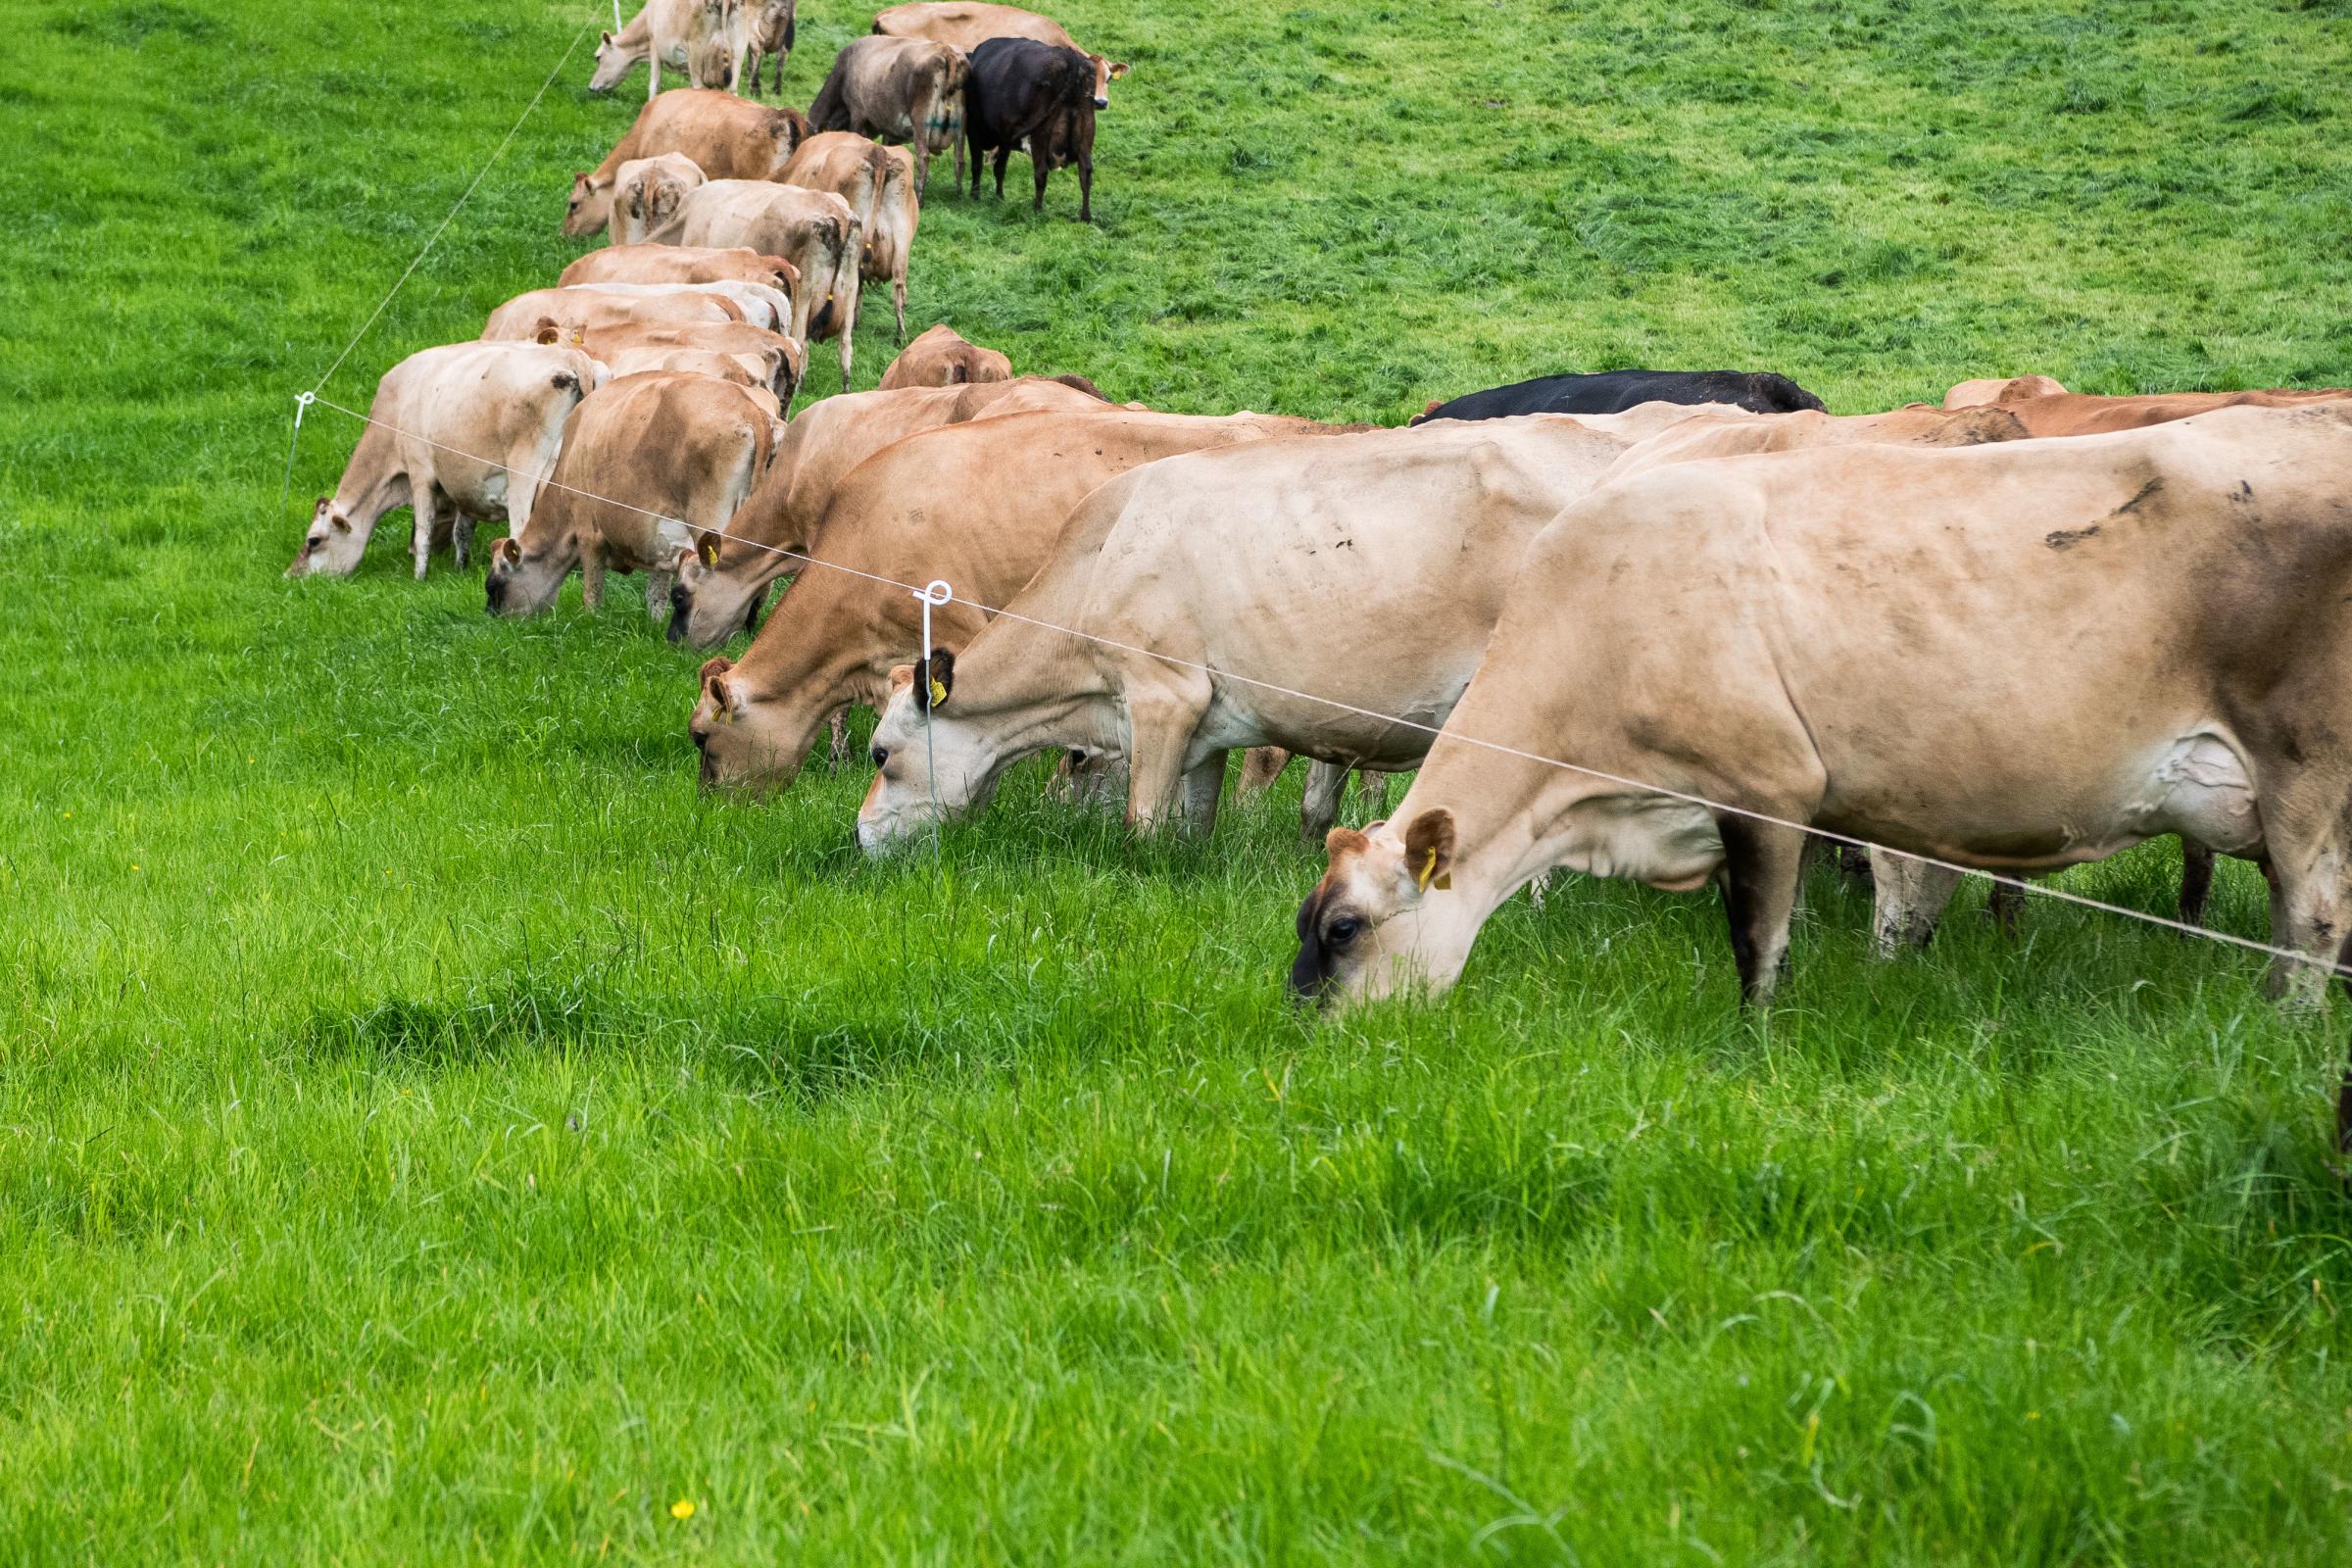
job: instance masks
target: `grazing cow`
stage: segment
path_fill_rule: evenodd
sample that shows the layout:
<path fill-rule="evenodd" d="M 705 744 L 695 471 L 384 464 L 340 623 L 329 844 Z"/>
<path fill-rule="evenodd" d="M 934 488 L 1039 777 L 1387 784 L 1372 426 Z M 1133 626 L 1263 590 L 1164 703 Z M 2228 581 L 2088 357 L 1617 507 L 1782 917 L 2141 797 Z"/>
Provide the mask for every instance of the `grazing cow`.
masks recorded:
<path fill-rule="evenodd" d="M 667 603 L 675 559 L 703 532 L 717 533 L 756 485 L 773 451 L 776 422 L 744 388 L 694 373 L 658 371 L 613 379 L 583 402 L 565 429 L 554 472 L 529 524 L 495 543 L 486 582 L 486 609 L 495 615 L 534 615 L 551 606 L 574 563 L 580 566 L 587 609 L 600 610 L 606 570 L 648 573 L 647 610 L 657 619 Z"/>
<path fill-rule="evenodd" d="M 944 322 L 922 332 L 887 368 L 879 383 L 880 390 L 920 387 L 942 387 L 1010 380 L 1012 373 L 1009 359 L 1003 354 L 968 342 Z"/>
<path fill-rule="evenodd" d="M 884 712 L 872 742 L 880 769 L 858 819 L 860 844 L 877 853 L 988 797 L 1005 766 L 1043 750 L 1129 762 L 1128 821 L 1140 830 L 1180 818 L 1200 832 L 1212 823 L 1230 751 L 1272 745 L 1334 764 L 1319 775 L 1304 811 L 1310 832 L 1328 827 L 1348 766 L 1393 771 L 1415 766 L 1480 660 L 1526 542 L 1597 482 L 1632 443 L 1606 419 L 1543 416 L 1423 432 L 1378 429 L 1266 442 L 1161 462 L 1102 487 L 1072 514 L 1050 557 L 998 619 L 975 639 L 942 630 L 933 666 Z"/>
<path fill-rule="evenodd" d="M 2063 393 L 2067 391 L 2063 384 L 2048 376 L 2034 374 L 2014 378 L 1981 379 L 1959 382 L 1948 390 L 1942 404 L 1945 409 L 1958 409 Z"/>
<path fill-rule="evenodd" d="M 968 61 L 961 51 L 926 40 L 868 35 L 845 45 L 810 107 L 808 120 L 813 130 L 838 130 L 906 142 L 913 148 L 918 197 L 926 187 L 930 154 L 954 148 L 958 186 L 962 175 L 961 130 Z"/>
<path fill-rule="evenodd" d="M 795 43 L 797 0 L 742 0 L 746 7 L 747 92 L 757 94 L 763 61 L 772 64 L 771 90 L 781 93 L 781 73 Z"/>
<path fill-rule="evenodd" d="M 1049 172 L 1054 168 L 1077 165 L 1082 188 L 1082 220 L 1091 220 L 1093 116 L 1096 105 L 1095 68 L 1080 51 L 1015 38 L 997 38 L 981 44 L 973 53 L 964 131 L 972 157 L 972 192 L 978 196 L 983 159 L 994 153 L 996 192 L 1001 198 L 1010 151 L 1025 145 L 1032 156 L 1036 210 L 1041 212 Z"/>
<path fill-rule="evenodd" d="M 763 257 L 744 247 L 711 248 L 637 244 L 606 247 L 591 251 L 566 266 L 559 279 L 559 287 L 604 282 L 683 283 L 739 281 L 768 284 L 791 296 L 798 288 L 798 270 L 780 257 Z"/>
<path fill-rule="evenodd" d="M 859 296 L 860 228 L 853 209 L 837 194 L 757 180 L 712 180 L 691 192 L 668 227 L 649 236 L 652 240 L 697 246 L 742 246 L 787 258 L 798 270 L 803 285 L 794 293 L 793 336 L 804 344 L 828 337 L 838 339 L 842 387 L 848 387 Z"/>
<path fill-rule="evenodd" d="M 952 388 L 924 388 L 842 395 L 819 402 L 785 429 L 765 480 L 711 551 L 680 563 L 669 636 L 703 649 L 719 646 L 740 629 L 755 629 L 759 607 L 774 580 L 798 568 L 840 480 L 876 452 L 923 430 L 1019 411 L 1108 412 L 1100 395 L 1046 378 L 1033 378 Z"/>
<path fill-rule="evenodd" d="M 1946 411 L 1917 403 L 1883 415 L 1838 416 L 1811 411 L 1762 416 L 1744 413 L 1693 414 L 1636 445 L 1610 469 L 1603 482 L 1613 482 L 1671 464 L 1728 457 L 1863 443 L 1952 447 L 2028 438 L 2029 430 L 2007 410 L 1982 406 Z"/>
<path fill-rule="evenodd" d="M 2065 437 L 2111 433 L 2170 422 L 2226 408 L 2286 408 L 2352 397 L 2345 389 L 2289 390 L 2247 390 L 2233 393 L 2173 393 L 2138 396 L 2111 397 L 2067 392 L 2037 393 L 2028 390 L 2011 395 L 2006 391 L 1990 404 L 2013 415 L 2036 437 Z M 2006 384 L 2014 390 L 2026 382 L 2046 381 L 2047 377 L 2028 377 Z"/>
<path fill-rule="evenodd" d="M 829 131 L 812 133 L 778 176 L 784 182 L 839 194 L 858 217 L 862 241 L 860 255 L 860 282 L 890 282 L 899 337 L 904 340 L 906 274 L 919 217 L 913 159 L 903 149 L 882 146 L 853 132 Z"/>
<path fill-rule="evenodd" d="M 708 181 L 704 172 L 685 155 L 673 152 L 624 163 L 617 172 L 607 226 L 608 245 L 616 247 L 645 243 L 646 236 L 670 224 L 689 194 Z"/>
<path fill-rule="evenodd" d="M 879 34 L 928 38 L 971 54 L 988 40 L 998 38 L 1020 38 L 1086 54 L 1093 72 L 1092 102 L 1098 110 L 1108 108 L 1108 82 L 1128 74 L 1129 66 L 1084 50 L 1058 23 L 1038 14 L 1004 5 L 952 0 L 948 3 L 916 3 L 892 6 L 877 15 L 872 31 Z"/>
<path fill-rule="evenodd" d="M 1628 369 L 1598 373 L 1554 375 L 1434 402 L 1409 422 L 1416 425 L 1435 419 L 1485 419 L 1538 413 L 1582 415 L 1618 413 L 1653 401 L 1689 404 L 1720 403 L 1762 414 L 1824 410 L 1823 401 L 1786 377 L 1772 372 L 1691 372 Z"/>
<path fill-rule="evenodd" d="M 436 535 L 449 534 L 460 565 L 466 564 L 475 519 L 504 516 L 517 530 L 528 524 L 541 482 L 555 463 L 564 425 L 582 399 L 607 379 L 607 368 L 577 348 L 500 342 L 430 347 L 399 363 L 380 379 L 369 417 L 333 496 L 318 500 L 305 539 L 285 575 L 348 575 L 356 568 L 376 523 L 387 511 L 412 506 L 414 573 L 422 579 Z"/>
<path fill-rule="evenodd" d="M 1488 915 L 1521 882 L 1556 863 L 1686 890 L 1722 878 L 1734 955 L 1746 998 L 1768 1001 L 1786 947 L 1805 837 L 1803 823 L 1986 869 L 2038 872 L 2097 858 L 2165 832 L 2265 859 L 2274 877 L 2273 941 L 2317 960 L 2335 961 L 2352 926 L 2352 816 L 2345 811 L 2352 694 L 2339 676 L 2352 653 L 2352 405 L 2230 410 L 2138 432 L 1942 450 L 1859 446 L 1674 466 L 1611 486 L 1568 510 L 1530 546 L 1485 660 L 1395 817 L 1367 834 L 1334 834 L 1328 870 L 1299 912 L 1295 989 L 1354 1003 L 1409 985 L 1450 986 Z M 2322 996 L 2323 970 L 2280 964 L 2272 978 L 2300 999 Z"/>
<path fill-rule="evenodd" d="M 535 339 L 551 321 L 562 334 L 584 333 L 622 324 L 676 324 L 744 322 L 743 311 L 726 296 L 692 290 L 648 295 L 619 295 L 593 288 L 552 288 L 527 291 L 492 311 L 479 337 L 483 341 Z"/>
<path fill-rule="evenodd" d="M 957 601 L 932 612 L 936 635 L 966 643 L 984 622 L 974 604 L 1003 604 L 1044 560 L 1066 514 L 1095 487 L 1133 467 L 1169 456 L 1312 427 L 1305 421 L 1251 415 L 1211 417 L 1111 412 L 1040 412 L 986 418 L 918 433 L 875 455 L 839 483 L 816 530 L 811 552 L 820 564 L 803 564 L 780 612 L 769 618 L 740 666 L 721 659 L 706 663 L 702 695 L 690 725 L 706 785 L 768 791 L 789 785 L 830 714 L 854 702 L 881 703 L 891 669 L 918 652 L 921 610 L 910 596 L 823 565 L 828 563 L 911 583 L 943 576 L 956 587 Z"/>
<path fill-rule="evenodd" d="M 665 284 L 613 282 L 573 285 L 579 289 L 628 298 L 686 293 L 708 294 L 725 298 L 735 305 L 746 324 L 781 333 L 789 326 L 792 311 L 790 295 L 768 284 L 729 282 Z"/>
<path fill-rule="evenodd" d="M 649 63 L 649 100 L 660 94 L 660 72 L 663 63 L 686 74 L 695 88 L 729 89 L 736 79 L 742 49 L 741 0 L 650 0 L 619 33 L 602 30 L 589 88 L 596 92 L 612 91 L 640 60 Z"/>
<path fill-rule="evenodd" d="M 769 108 L 720 91 L 689 90 L 663 94 L 644 107 L 627 132 L 594 171 L 575 173 L 563 225 L 564 235 L 581 238 L 606 228 L 618 172 L 622 164 L 670 152 L 682 153 L 710 179 L 773 179 L 809 129 L 806 120 L 788 107 Z"/>
<path fill-rule="evenodd" d="M 571 344 L 611 367 L 628 363 L 631 373 L 658 368 L 692 369 L 770 393 L 781 409 L 789 407 L 804 376 L 806 361 L 801 344 L 788 336 L 745 323 L 667 325 L 646 325 L 624 322 L 588 330 L 564 330 L 551 320 L 542 323 L 534 341 Z M 733 368 L 722 370 L 710 363 L 713 359 L 728 362 Z"/>

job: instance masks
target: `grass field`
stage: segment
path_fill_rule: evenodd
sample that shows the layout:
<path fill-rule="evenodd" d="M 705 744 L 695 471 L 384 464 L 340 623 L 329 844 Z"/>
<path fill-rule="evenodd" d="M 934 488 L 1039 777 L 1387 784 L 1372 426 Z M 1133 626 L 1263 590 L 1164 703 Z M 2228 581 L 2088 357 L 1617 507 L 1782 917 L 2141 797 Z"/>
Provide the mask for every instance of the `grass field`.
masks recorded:
<path fill-rule="evenodd" d="M 24 0 L 1 65 L 0 552 L 10 588 L 0 710 L 0 1559 L 12 1563 L 1071 1562 L 2340 1562 L 2352 1540 L 2352 1221 L 2328 1155 L 2327 1101 L 2352 1023 L 2276 1016 L 2249 955 L 2050 905 L 2009 945 L 1965 906 L 1928 956 L 1871 966 L 1857 896 L 1817 881 L 1780 1007 L 1741 1021 L 1713 899 L 1578 882 L 1498 915 L 1451 1000 L 1315 1026 L 1281 999 L 1293 907 L 1321 865 L 1280 801 L 1233 811 L 1207 844 L 1136 843 L 1016 789 L 929 857 L 868 866 L 850 834 L 862 771 L 816 772 L 763 808 L 699 798 L 686 732 L 694 663 L 626 607 L 493 625 L 474 570 L 410 583 L 396 518 L 354 582 L 281 582 L 313 495 L 331 489 L 355 427 L 315 413 L 279 506 L 289 416 L 476 172 L 594 5 Z M 2041 370 L 2087 390 L 2352 382 L 2345 4 L 1849 1 L 1064 5 L 1073 29 L 1136 66 L 1101 122 L 1095 228 L 1057 174 L 1047 215 L 936 191 L 917 247 L 909 314 L 1159 407 L 1396 420 L 1430 398 L 1544 371 L 1633 364 L 1782 369 L 1851 413 L 1937 395 L 1958 377 Z M 383 368 L 556 274 L 567 172 L 592 165 L 642 100 L 586 94 L 589 36 L 460 217 L 325 390 L 361 407 Z M 801 105 L 865 14 L 807 0 L 787 93 Z M 2139 908 L 2168 908 L 2176 863 L 2155 847 L 2070 879 Z M 2259 884 L 2227 866 L 2215 923 L 2260 935 Z M 860 386 L 888 360 L 884 312 L 861 339 Z"/>

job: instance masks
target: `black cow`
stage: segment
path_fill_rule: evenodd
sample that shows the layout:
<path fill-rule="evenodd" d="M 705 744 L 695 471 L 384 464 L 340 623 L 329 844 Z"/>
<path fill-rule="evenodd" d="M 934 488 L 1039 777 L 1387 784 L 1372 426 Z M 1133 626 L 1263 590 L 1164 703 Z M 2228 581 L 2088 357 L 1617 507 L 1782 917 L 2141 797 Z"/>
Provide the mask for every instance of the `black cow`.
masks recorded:
<path fill-rule="evenodd" d="M 1777 372 L 1693 372 L 1628 369 L 1597 373 L 1547 376 L 1431 403 L 1411 423 L 1441 418 L 1483 419 L 1541 413 L 1591 415 L 1622 413 L 1648 401 L 1688 404 L 1727 403 L 1759 414 L 1825 410 L 1822 400 Z"/>
<path fill-rule="evenodd" d="M 1001 198 L 1010 152 L 1025 143 L 1033 161 L 1036 211 L 1041 212 L 1049 174 L 1055 168 L 1076 167 L 1082 191 L 1080 220 L 1090 221 L 1097 79 L 1096 62 L 1081 51 L 1021 38 L 1000 37 L 985 40 L 971 52 L 963 130 L 972 159 L 972 193 L 980 193 L 982 154 L 994 151 L 996 191 Z"/>

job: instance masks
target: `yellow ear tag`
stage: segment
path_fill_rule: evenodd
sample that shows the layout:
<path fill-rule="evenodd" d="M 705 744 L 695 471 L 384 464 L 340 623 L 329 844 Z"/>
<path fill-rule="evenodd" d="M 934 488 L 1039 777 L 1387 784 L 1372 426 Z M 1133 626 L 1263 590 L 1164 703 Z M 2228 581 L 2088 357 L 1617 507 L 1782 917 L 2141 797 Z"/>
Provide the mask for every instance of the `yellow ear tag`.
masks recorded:
<path fill-rule="evenodd" d="M 1438 850 L 1434 847 L 1429 850 L 1425 862 L 1416 879 L 1418 891 L 1425 893 L 1431 888 L 1439 855 Z M 1434 885 L 1441 890 L 1450 889 L 1450 880 L 1448 876 L 1434 878 Z"/>
<path fill-rule="evenodd" d="M 943 705 L 948 698 L 949 693 L 945 685 L 935 678 L 929 681 L 928 686 L 931 708 L 935 709 Z"/>
<path fill-rule="evenodd" d="M 715 566 L 719 554 L 719 547 L 714 539 L 707 537 L 702 541 L 701 554 L 706 564 Z"/>

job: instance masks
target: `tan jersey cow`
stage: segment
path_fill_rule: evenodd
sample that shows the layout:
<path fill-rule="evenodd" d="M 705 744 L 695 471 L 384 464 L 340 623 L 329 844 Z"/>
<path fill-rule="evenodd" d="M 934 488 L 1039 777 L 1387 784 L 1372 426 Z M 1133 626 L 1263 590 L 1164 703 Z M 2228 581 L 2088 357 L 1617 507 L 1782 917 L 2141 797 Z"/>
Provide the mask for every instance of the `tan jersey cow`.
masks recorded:
<path fill-rule="evenodd" d="M 2249 391 L 2230 393 L 2180 393 L 2127 397 L 2108 397 L 2072 393 L 1998 399 L 1995 405 L 2017 417 L 2034 437 L 2068 437 L 2118 432 L 2161 424 L 2227 408 L 2284 408 L 2337 400 L 2348 396 L 2342 389 Z"/>
<path fill-rule="evenodd" d="M 669 226 L 647 237 L 655 241 L 712 247 L 743 246 L 791 260 L 801 275 L 791 335 L 805 344 L 827 337 L 838 339 L 842 387 L 848 387 L 860 288 L 859 266 L 861 231 L 853 209 L 836 194 L 760 180 L 717 179 L 692 191 Z"/>
<path fill-rule="evenodd" d="M 1099 396 L 1045 377 L 951 388 L 846 394 L 815 403 L 786 429 L 762 485 L 742 509 L 708 558 L 681 561 L 670 636 L 704 649 L 716 647 L 756 619 L 760 603 L 774 580 L 798 569 L 841 479 L 882 449 L 920 431 L 1001 414 L 1054 410 L 1081 413 L 1108 411 Z"/>
<path fill-rule="evenodd" d="M 602 30 L 589 88 L 596 92 L 612 91 L 640 60 L 649 64 L 649 101 L 659 94 L 662 66 L 686 73 L 694 88 L 730 89 L 738 75 L 744 40 L 743 0 L 649 0 L 619 33 Z"/>
<path fill-rule="evenodd" d="M 587 608 L 601 609 L 605 571 L 645 572 L 648 613 L 657 616 L 666 604 L 676 555 L 692 547 L 698 532 L 717 532 L 756 485 L 773 450 L 776 422 L 744 388 L 694 373 L 655 372 L 614 379 L 583 402 L 566 428 L 555 470 L 528 526 L 495 543 L 486 582 L 486 607 L 493 615 L 535 615 L 552 605 L 572 565 L 580 565 Z"/>
<path fill-rule="evenodd" d="M 2058 869 L 2175 831 L 2223 852 L 2263 855 L 2275 875 L 2273 940 L 2331 962 L 2352 927 L 2351 688 L 2343 681 L 2352 636 L 2352 405 L 2225 411 L 2138 432 L 1939 451 L 1863 446 L 1673 466 L 1607 488 L 1567 510 L 1530 548 L 1483 663 L 1395 817 L 1368 834 L 1335 833 L 1327 872 L 1300 911 L 1296 989 L 1352 1001 L 1454 981 L 1484 921 L 1512 889 L 1553 864 L 1686 890 L 1723 879 L 1734 954 L 1746 996 L 1766 1000 L 1786 947 L 1806 823 L 1966 864 L 2017 871 Z M 2324 973 L 2297 969 L 2293 989 L 2316 994 Z"/>
<path fill-rule="evenodd" d="M 1072 515 L 1051 557 L 1009 608 L 974 640 L 942 633 L 935 666 L 917 685 L 938 699 L 927 718 L 929 771 L 904 765 L 927 726 L 920 695 L 895 698 L 875 731 L 874 750 L 902 760 L 881 769 L 858 819 L 859 841 L 874 852 L 931 825 L 936 808 L 954 814 L 988 795 L 1004 766 L 1044 749 L 1129 760 L 1129 822 L 1147 828 L 1180 815 L 1201 830 L 1212 820 L 1229 752 L 1269 744 L 1334 764 L 1393 771 L 1415 765 L 1476 666 L 1526 542 L 1597 480 L 1631 444 L 1602 418 L 1537 416 L 1275 441 L 1154 464 L 1091 496 Z M 1282 688 L 1298 688 L 1337 702 L 1304 701 Z"/>
<path fill-rule="evenodd" d="M 691 160 L 708 178 L 772 179 L 808 132 L 807 121 L 790 108 L 768 108 L 721 91 L 688 90 L 660 95 L 642 109 L 631 127 L 595 170 L 575 173 L 563 225 L 564 235 L 581 238 L 607 228 L 617 172 L 625 163 L 674 152 Z"/>
<path fill-rule="evenodd" d="M 588 287 L 533 289 L 507 301 L 490 314 L 480 335 L 481 341 L 527 340 L 538 337 L 546 324 L 552 323 L 564 334 L 587 333 L 621 325 L 668 325 L 744 323 L 743 310 L 725 296 L 690 290 L 648 295 L 614 294 Z"/>
<path fill-rule="evenodd" d="M 1108 81 L 1128 74 L 1129 66 L 1083 49 L 1058 23 L 1039 14 L 1009 6 L 959 0 L 948 0 L 944 3 L 914 3 L 892 6 L 876 15 L 873 30 L 876 34 L 927 38 L 958 49 L 967 54 L 991 37 L 1017 37 L 1087 53 L 1097 72 L 1093 98 L 1097 108 L 1107 108 Z"/>
<path fill-rule="evenodd" d="M 913 160 L 904 149 L 881 146 L 863 136 L 844 131 L 814 132 L 798 150 L 778 178 L 787 183 L 835 192 L 847 201 L 859 220 L 861 237 L 860 281 L 890 283 L 899 337 L 904 339 L 906 276 L 919 216 Z"/>
<path fill-rule="evenodd" d="M 748 95 L 758 94 L 762 63 L 771 64 L 771 90 L 781 93 L 781 73 L 795 44 L 797 0 L 740 0 L 745 7 L 744 31 L 746 63 L 744 82 L 738 88 Z"/>
<path fill-rule="evenodd" d="M 1883 415 L 1834 416 L 1812 410 L 1761 416 L 1744 412 L 1698 415 L 1679 421 L 1627 451 L 1602 481 L 1612 482 L 1672 464 L 1716 458 L 1864 443 L 1949 447 L 2027 438 L 2027 428 L 2008 411 L 1990 406 L 1941 410 L 1917 403 Z"/>
<path fill-rule="evenodd" d="M 746 324 L 781 333 L 789 326 L 793 309 L 789 294 L 770 285 L 726 281 L 710 283 L 641 283 L 613 282 L 573 285 L 579 289 L 636 299 L 659 295 L 697 293 L 719 296 L 734 304 Z"/>
<path fill-rule="evenodd" d="M 809 108 L 808 122 L 813 131 L 848 131 L 909 143 L 912 150 L 918 198 L 926 189 L 930 154 L 953 148 L 958 189 L 964 170 L 961 129 L 968 60 L 961 50 L 926 39 L 871 35 L 846 43 Z"/>
<path fill-rule="evenodd" d="M 918 651 L 920 609 L 906 590 L 832 568 L 831 564 L 918 585 L 940 577 L 954 584 L 959 600 L 933 613 L 937 635 L 967 643 L 985 622 L 973 604 L 1002 605 L 1043 562 L 1065 515 L 1095 487 L 1133 467 L 1161 458 L 1309 427 L 1306 421 L 1251 415 L 1208 417 L 1110 411 L 1100 413 L 1036 412 L 986 418 L 917 433 L 867 460 L 837 485 L 810 551 L 821 564 L 807 564 L 739 666 L 721 658 L 706 663 L 702 695 L 690 724 L 705 784 L 768 791 L 789 785 L 828 716 L 853 702 L 880 703 L 892 668 Z"/>
<path fill-rule="evenodd" d="M 581 349 L 498 341 L 428 348 L 402 361 L 381 378 L 365 427 L 334 495 L 318 499 L 303 544 L 285 575 L 344 575 L 355 570 L 376 524 L 386 511 L 412 506 L 414 573 L 421 579 L 437 536 L 451 536 L 459 564 L 466 564 L 475 519 L 502 516 L 518 530 L 529 522 L 541 482 L 556 461 L 564 425 L 582 399 L 607 379 L 607 368 Z"/>
<path fill-rule="evenodd" d="M 690 192 L 708 181 L 703 170 L 685 155 L 673 152 L 626 162 L 617 170 L 607 228 L 609 246 L 629 246 L 644 243 L 648 235 L 671 223 Z"/>
<path fill-rule="evenodd" d="M 887 368 L 878 386 L 883 390 L 915 387 L 942 387 L 1008 380 L 1012 373 L 1009 360 L 1004 354 L 970 343 L 944 322 L 922 332 Z"/>
<path fill-rule="evenodd" d="M 564 331 L 549 320 L 535 336 L 538 341 L 566 343 L 582 348 L 609 366 L 630 365 L 630 374 L 656 368 L 690 369 L 772 393 L 781 409 L 790 405 L 805 372 L 805 356 L 800 344 L 787 336 L 744 323 L 716 325 L 647 325 L 624 322 L 588 330 Z M 721 369 L 705 364 L 705 356 L 732 361 L 732 369 Z"/>
<path fill-rule="evenodd" d="M 755 282 L 776 287 L 789 296 L 798 288 L 797 269 L 780 257 L 763 257 L 746 247 L 705 248 L 649 244 L 609 246 L 590 252 L 567 265 L 559 278 L 559 287 L 601 282 L 687 283 L 733 281 Z"/>

